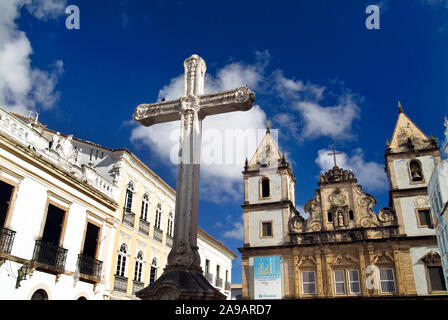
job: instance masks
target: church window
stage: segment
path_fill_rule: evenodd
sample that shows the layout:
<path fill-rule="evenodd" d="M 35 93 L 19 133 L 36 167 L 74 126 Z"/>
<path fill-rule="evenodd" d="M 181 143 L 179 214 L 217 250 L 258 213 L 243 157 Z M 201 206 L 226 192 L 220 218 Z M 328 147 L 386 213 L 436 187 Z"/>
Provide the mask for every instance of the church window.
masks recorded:
<path fill-rule="evenodd" d="M 381 292 L 384 293 L 394 293 L 395 291 L 395 282 L 394 273 L 393 269 L 388 268 L 384 268 L 379 270 L 380 278 L 380 282 Z"/>
<path fill-rule="evenodd" d="M 304 271 L 306 272 L 302 272 L 302 293 L 305 294 L 316 294 L 316 285 L 315 272 L 313 271 Z"/>
<path fill-rule="evenodd" d="M 134 281 L 138 282 L 142 282 L 142 278 L 143 260 L 144 259 L 143 252 L 141 251 L 139 251 L 137 255 L 136 260 L 134 272 Z"/>
<path fill-rule="evenodd" d="M 146 192 L 143 197 L 141 211 L 141 219 L 147 221 L 147 216 L 149 205 L 149 196 Z"/>
<path fill-rule="evenodd" d="M 428 269 L 428 273 L 430 285 L 431 292 L 436 291 L 446 291 L 446 288 L 444 278 L 443 271 L 441 266 L 428 266 L 427 269 Z"/>
<path fill-rule="evenodd" d="M 349 210 L 349 219 L 352 221 L 354 219 L 354 215 L 353 210 Z"/>
<path fill-rule="evenodd" d="M 350 270 L 348 271 L 349 285 L 350 289 L 350 293 L 355 294 L 357 294 L 361 293 L 360 280 L 359 275 L 359 271 L 357 270 Z"/>
<path fill-rule="evenodd" d="M 262 237 L 271 237 L 273 236 L 272 227 L 272 222 L 262 222 Z"/>
<path fill-rule="evenodd" d="M 417 210 L 418 222 L 418 226 L 421 228 L 430 228 L 432 229 L 433 227 L 430 210 L 428 209 L 419 209 L 421 210 Z"/>
<path fill-rule="evenodd" d="M 420 161 L 416 160 L 412 160 L 409 164 L 409 168 L 411 177 L 411 182 L 421 182 L 425 179 L 423 179 L 423 174 Z"/>
<path fill-rule="evenodd" d="M 333 214 L 331 212 L 327 212 L 327 216 L 328 222 L 333 222 Z"/>
<path fill-rule="evenodd" d="M 125 273 L 127 256 L 127 248 L 126 244 L 123 243 L 120 248 L 120 250 L 118 254 L 117 263 L 116 275 L 120 276 L 121 277 L 125 277 Z"/>
<path fill-rule="evenodd" d="M 345 286 L 345 270 L 337 270 L 335 271 L 334 272 L 335 291 L 336 294 L 344 294 L 346 293 Z"/>
<path fill-rule="evenodd" d="M 266 177 L 263 177 L 261 180 L 261 198 L 269 198 L 270 196 L 270 179 Z"/>

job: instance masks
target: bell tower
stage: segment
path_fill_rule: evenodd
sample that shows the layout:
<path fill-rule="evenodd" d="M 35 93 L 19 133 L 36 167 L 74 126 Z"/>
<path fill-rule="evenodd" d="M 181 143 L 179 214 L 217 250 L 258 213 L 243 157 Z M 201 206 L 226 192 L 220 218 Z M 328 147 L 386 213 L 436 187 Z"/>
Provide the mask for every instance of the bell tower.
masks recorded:
<path fill-rule="evenodd" d="M 399 113 L 394 132 L 391 141 L 386 143 L 385 162 L 385 169 L 389 182 L 389 206 L 394 208 L 397 216 L 400 234 L 409 236 L 430 235 L 434 234 L 427 189 L 428 183 L 435 166 L 441 160 L 440 155 L 440 150 L 434 138 L 428 138 L 414 123 L 404 112 L 401 103 L 398 101 L 398 109 Z"/>
<path fill-rule="evenodd" d="M 268 124 L 265 136 L 260 144 L 251 160 L 246 162 L 243 173 L 244 177 L 244 204 L 242 205 L 244 218 L 244 247 L 254 247 L 280 245 L 289 242 L 288 227 L 288 223 L 289 219 L 295 211 L 295 178 L 290 165 L 286 160 L 284 155 L 281 154 L 276 143 L 271 134 L 270 126 Z"/>

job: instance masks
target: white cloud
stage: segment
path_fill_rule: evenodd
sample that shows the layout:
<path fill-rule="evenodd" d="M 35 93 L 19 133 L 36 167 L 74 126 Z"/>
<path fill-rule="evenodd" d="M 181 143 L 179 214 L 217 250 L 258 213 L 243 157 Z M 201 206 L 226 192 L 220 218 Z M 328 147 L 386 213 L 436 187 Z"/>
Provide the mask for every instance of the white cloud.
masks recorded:
<path fill-rule="evenodd" d="M 338 167 L 348 170 L 352 170 L 360 185 L 367 190 L 372 191 L 382 191 L 388 189 L 388 182 L 386 174 L 382 165 L 375 162 L 365 162 L 363 152 L 361 148 L 356 148 L 350 158 L 346 153 L 344 153 L 337 155 L 337 163 Z M 327 171 L 334 166 L 333 157 L 328 155 L 332 150 L 322 149 L 318 151 L 318 156 L 315 161 L 323 171 Z"/>
<path fill-rule="evenodd" d="M 38 106 L 44 109 L 49 109 L 53 107 L 59 96 L 54 91 L 58 78 L 63 71 L 63 61 L 56 61 L 49 71 L 45 71 L 31 67 L 31 55 L 33 51 L 29 40 L 24 32 L 19 30 L 18 26 L 15 21 L 20 15 L 20 10 L 24 7 L 33 15 L 37 18 L 43 20 L 54 18 L 64 13 L 66 0 L 9 0 L 0 2 L 0 106 L 4 107 L 12 111 L 20 112 L 24 113 L 28 110 L 33 110 Z"/>
<path fill-rule="evenodd" d="M 296 102 L 296 108 L 300 113 L 304 121 L 304 125 L 301 137 L 302 139 L 309 138 L 316 138 L 324 136 L 339 140 L 344 139 L 352 139 L 354 136 L 352 130 L 352 125 L 355 119 L 360 118 L 360 109 L 354 100 L 352 94 L 345 94 L 339 98 L 338 104 L 334 106 L 327 106 L 325 107 L 315 102 L 309 101 Z"/>
<path fill-rule="evenodd" d="M 237 221 L 233 223 L 232 229 L 227 231 L 223 233 L 223 237 L 226 238 L 238 240 L 244 240 L 244 231 L 243 216 L 241 216 L 241 218 Z"/>

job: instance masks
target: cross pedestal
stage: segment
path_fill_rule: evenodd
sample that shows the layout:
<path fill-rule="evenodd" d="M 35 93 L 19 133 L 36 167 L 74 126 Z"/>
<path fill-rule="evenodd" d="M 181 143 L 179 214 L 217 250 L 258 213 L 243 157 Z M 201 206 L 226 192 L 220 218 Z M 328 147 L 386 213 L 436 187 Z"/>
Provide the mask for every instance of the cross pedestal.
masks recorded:
<path fill-rule="evenodd" d="M 174 233 L 173 246 L 168 257 L 168 263 L 161 277 L 146 288 L 136 293 L 137 297 L 146 300 L 216 300 L 225 299 L 225 296 L 212 286 L 205 278 L 201 267 L 197 244 L 200 159 L 202 128 L 202 121 L 206 116 L 235 111 L 246 111 L 251 109 L 255 100 L 255 94 L 246 87 L 212 94 L 204 94 L 204 83 L 206 68 L 204 60 L 196 55 L 194 55 L 184 61 L 185 73 L 185 84 L 184 97 L 179 99 L 151 104 L 142 104 L 137 107 L 134 114 L 134 120 L 145 126 L 166 122 L 180 120 L 181 124 L 181 130 L 179 144 L 179 159 L 176 200 Z"/>

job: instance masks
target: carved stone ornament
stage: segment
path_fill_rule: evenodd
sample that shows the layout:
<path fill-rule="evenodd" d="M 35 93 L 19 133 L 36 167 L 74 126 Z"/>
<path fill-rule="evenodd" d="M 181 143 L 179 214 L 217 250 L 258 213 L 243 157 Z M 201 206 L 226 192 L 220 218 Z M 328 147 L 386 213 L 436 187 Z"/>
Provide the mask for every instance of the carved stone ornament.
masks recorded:
<path fill-rule="evenodd" d="M 238 88 L 235 94 L 235 99 L 240 102 L 243 102 L 248 100 L 250 96 L 250 90 L 246 87 L 240 87 L 242 88 Z"/>
<path fill-rule="evenodd" d="M 334 167 L 325 173 L 324 173 L 320 176 L 320 180 L 319 185 L 324 184 L 343 182 L 357 182 L 357 180 L 354 175 L 354 173 L 348 170 L 345 170 L 336 166 L 334 166 Z"/>
<path fill-rule="evenodd" d="M 333 205 L 340 207 L 346 205 L 347 201 L 347 197 L 342 193 L 340 189 L 336 189 L 334 194 L 330 195 L 329 200 Z"/>
<path fill-rule="evenodd" d="M 428 208 L 430 207 L 429 200 L 428 196 L 427 196 L 419 195 L 421 196 L 417 196 L 414 200 L 414 204 L 416 208 Z"/>
<path fill-rule="evenodd" d="M 427 265 L 440 265 L 441 263 L 441 258 L 438 252 L 433 251 L 429 251 L 425 256 L 420 259 Z"/>

